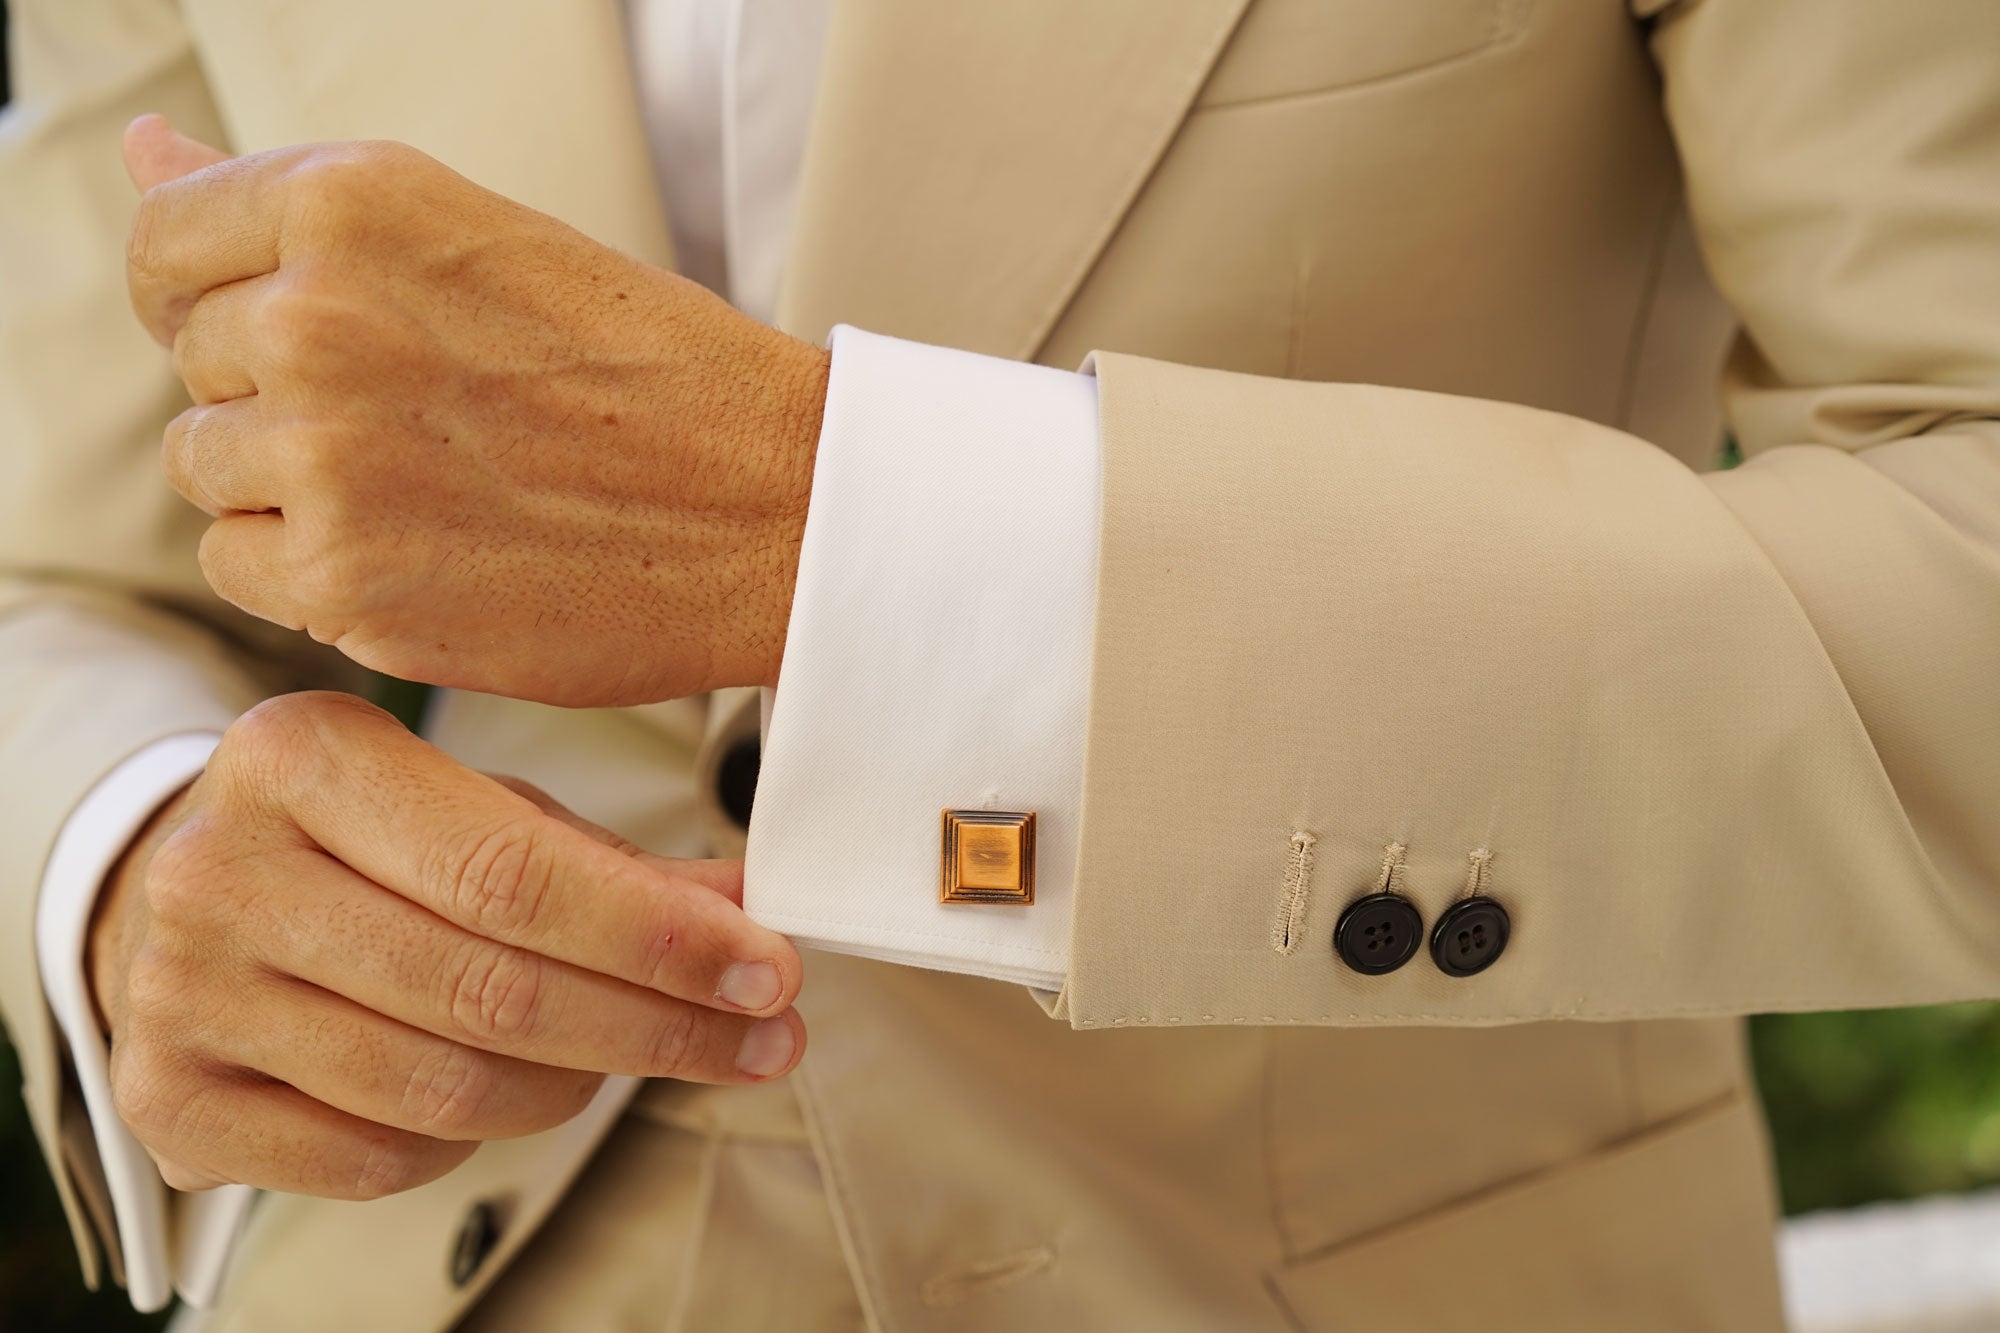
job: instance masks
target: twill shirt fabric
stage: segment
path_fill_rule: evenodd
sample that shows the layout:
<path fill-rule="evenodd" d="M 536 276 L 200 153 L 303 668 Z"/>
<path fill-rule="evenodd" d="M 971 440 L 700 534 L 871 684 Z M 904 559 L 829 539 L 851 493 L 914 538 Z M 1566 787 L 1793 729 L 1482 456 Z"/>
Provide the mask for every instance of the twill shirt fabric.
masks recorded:
<path fill-rule="evenodd" d="M 1914 1003 L 2000 994 L 2000 703 L 2000 251 L 2000 12 L 1979 0 L 1934 0 L 1915 13 L 1853 0 L 1357 0 L 1202 0 L 962 7 L 847 0 L 833 14 L 777 322 L 816 340 L 836 326 L 1096 374 L 1103 459 L 1096 612 L 1066 982 L 1054 993 L 826 953 L 808 960 L 812 1050 L 791 1083 L 861 1318 L 878 1329 L 1779 1329 L 1767 1161 L 1733 1016 L 1758 1009 Z M 200 519 L 160 492 L 152 456 L 176 386 L 123 307 L 114 254 L 130 203 L 109 151 L 129 115 L 155 108 L 244 150 L 309 139 L 394 136 L 644 259 L 670 260 L 614 7 L 505 0 L 474 26 L 427 7 L 190 0 L 182 9 L 51 5 L 32 122 L 1 159 L 9 309 L 0 312 L 0 419 L 7 433 L 0 725 L 7 919 L 25 927 L 41 860 L 74 795 L 163 730 L 216 728 L 271 689 L 353 681 L 343 664 L 215 604 L 192 561 Z M 591 1155 L 590 1134 L 493 1144 L 444 1181 L 374 1205 L 269 1197 L 254 1215 L 218 1315 L 222 1328 L 445 1328 L 523 1248 Z M 580 715 L 458 695 L 435 736 L 471 762 L 512 769 L 659 851 L 741 848 L 711 781 L 724 745 L 756 726 L 754 697 Z M 1352 972 L 1326 946 L 1334 920 L 1401 844 L 1404 888 L 1429 923 L 1464 892 L 1475 852 L 1515 925 L 1506 955 L 1477 977 L 1446 977 L 1423 955 L 1387 977 Z M 90 1191 L 25 929 L 12 929 L 0 986 L 36 1123 L 86 1246 Z M 453 1288 L 443 1259 L 469 1204 L 508 1201 L 504 1242 L 479 1283 Z M 579 1327 L 609 1321 L 598 1285 L 554 1267 Z M 1744 466 L 1714 474 L 1717 369 Z M 1304 903 L 1284 881 L 1298 833 L 1316 838 Z M 1285 909 L 1302 943 L 1275 947 Z"/>

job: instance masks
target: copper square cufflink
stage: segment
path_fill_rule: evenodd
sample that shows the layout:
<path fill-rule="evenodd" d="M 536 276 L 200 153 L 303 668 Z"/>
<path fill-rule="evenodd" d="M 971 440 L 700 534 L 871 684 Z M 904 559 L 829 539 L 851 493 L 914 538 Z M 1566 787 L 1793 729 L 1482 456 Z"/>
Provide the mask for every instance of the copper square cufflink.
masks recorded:
<path fill-rule="evenodd" d="M 940 902 L 1029 905 L 1034 901 L 1035 814 L 1031 812 L 945 809 L 943 813 Z"/>

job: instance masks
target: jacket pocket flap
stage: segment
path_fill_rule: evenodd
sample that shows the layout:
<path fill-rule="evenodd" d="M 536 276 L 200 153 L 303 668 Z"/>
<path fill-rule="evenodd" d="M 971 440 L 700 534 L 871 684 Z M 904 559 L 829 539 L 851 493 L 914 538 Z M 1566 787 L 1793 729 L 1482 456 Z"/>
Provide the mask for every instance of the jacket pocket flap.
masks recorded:
<path fill-rule="evenodd" d="M 1249 8 L 1200 97 L 1200 107 L 1218 107 L 1329 91 L 1406 74 L 1475 55 L 1516 35 L 1527 21 L 1532 0 L 1344 0 L 1261 0 Z"/>
<path fill-rule="evenodd" d="M 1760 1122 L 1751 1102 L 1735 1097 L 1590 1155 L 1280 1269 L 1268 1276 L 1270 1287 L 1300 1330 L 1422 1330 L 1427 1333 L 1686 1333 L 1707 1330 L 1747 1333 L 1784 1328 L 1775 1264 L 1769 1178 Z"/>

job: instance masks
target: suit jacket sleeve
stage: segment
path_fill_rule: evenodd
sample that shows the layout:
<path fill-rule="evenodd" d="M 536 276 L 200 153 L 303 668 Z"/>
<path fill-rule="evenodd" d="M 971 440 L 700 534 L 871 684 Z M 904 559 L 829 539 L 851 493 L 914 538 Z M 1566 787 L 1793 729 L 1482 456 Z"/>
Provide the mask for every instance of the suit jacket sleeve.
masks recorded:
<path fill-rule="evenodd" d="M 166 356 L 138 327 L 127 305 L 122 258 L 134 196 L 120 163 L 120 131 L 141 111 L 163 111 L 192 135 L 224 143 L 223 132 L 175 10 L 165 3 L 92 0 L 31 0 L 10 6 L 14 101 L 0 116 L 0 626 L 0 1012 L 21 1060 L 30 1118 L 57 1180 L 89 1277 L 96 1269 L 86 1204 L 104 1197 L 86 1120 L 76 1098 L 64 1096 L 64 1071 L 34 958 L 34 903 L 49 850 L 68 810 L 121 759 L 170 732 L 221 728 L 260 696 L 299 684 L 342 680 L 319 653 L 308 655 L 214 599 L 201 580 L 195 554 L 204 519 L 163 486 L 156 463 L 161 429 L 185 403 Z M 115 1273 L 117 1256 L 108 1225 L 99 1226 Z"/>
<path fill-rule="evenodd" d="M 1477 1024 L 1908 1004 L 2000 994 L 2000 260 L 2000 5 L 1943 0 L 1915 12 L 1866 0 L 1687 0 L 1644 14 L 1706 259 L 1744 325 L 1724 386 L 1744 465 L 1700 476 L 1640 440 L 1588 422 L 1517 406 L 1379 387 L 1274 381 L 1100 354 L 1105 501 L 1096 654 L 1067 1015 L 1080 1026 L 1194 1023 Z M 1399 885 L 1432 923 L 1475 879 L 1512 914 L 1512 943 L 1487 971 L 1448 977 L 1424 953 L 1387 976 L 1347 969 L 1327 944 L 1343 905 L 1376 887 L 1390 846 L 1406 847 Z M 1309 880 L 1286 882 L 1297 834 L 1312 834 Z"/>

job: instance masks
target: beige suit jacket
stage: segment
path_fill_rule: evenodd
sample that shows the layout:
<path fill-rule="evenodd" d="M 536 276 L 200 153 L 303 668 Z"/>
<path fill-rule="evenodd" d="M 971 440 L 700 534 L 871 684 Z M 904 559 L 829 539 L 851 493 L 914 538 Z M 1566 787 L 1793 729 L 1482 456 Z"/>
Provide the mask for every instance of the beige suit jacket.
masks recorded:
<path fill-rule="evenodd" d="M 881 1329 L 1775 1329 L 1765 1153 L 1731 1016 L 1762 1009 L 1901 1004 L 2000 995 L 2000 7 L 1987 0 L 1092 0 L 844 0 L 834 14 L 781 321 L 815 339 L 835 323 L 1071 367 L 1095 349 L 1105 451 L 1101 575 L 1071 977 L 1061 996 L 816 955 L 804 1002 L 815 1044 L 796 1080 L 856 1288 Z M 151 108 L 246 151 L 299 140 L 393 136 L 644 259 L 668 261 L 614 1 L 33 0 L 17 8 L 18 102 L 0 138 L 0 597 L 0 997 L 28 1072 L 27 1098 L 88 1252 L 90 1185 L 27 942 L 40 863 L 68 804 L 122 755 L 168 730 L 219 724 L 266 691 L 343 679 L 341 666 L 218 605 L 192 560 L 200 522 L 155 475 L 156 436 L 178 400 L 168 365 L 126 313 L 119 248 L 132 203 L 115 152 L 121 123 Z M 478 1293 L 447 1282 L 443 1256 L 469 1200 L 509 1200 L 505 1260 L 563 1191 L 600 1127 L 490 1147 L 437 1185 L 374 1205 L 268 1200 L 234 1276 L 228 1327 L 439 1329 Z M 749 724 L 742 708 L 694 702 L 592 715 L 461 697 L 438 739 L 476 762 L 521 771 L 600 820 L 667 851 L 741 846 L 707 790 L 718 741 Z M 1481 848 L 1515 937 L 1490 971 L 1454 980 L 1424 959 L 1376 978 L 1340 965 L 1326 938 L 1396 842 L 1426 921 L 1459 897 Z M 1058 1261 L 946 1309 L 924 1298 L 932 1274 L 1042 1245 Z M 1293 950 L 1273 947 L 1293 834 L 1318 838 Z M 1715 474 L 1724 357 L 1727 410 L 1747 463 Z"/>

